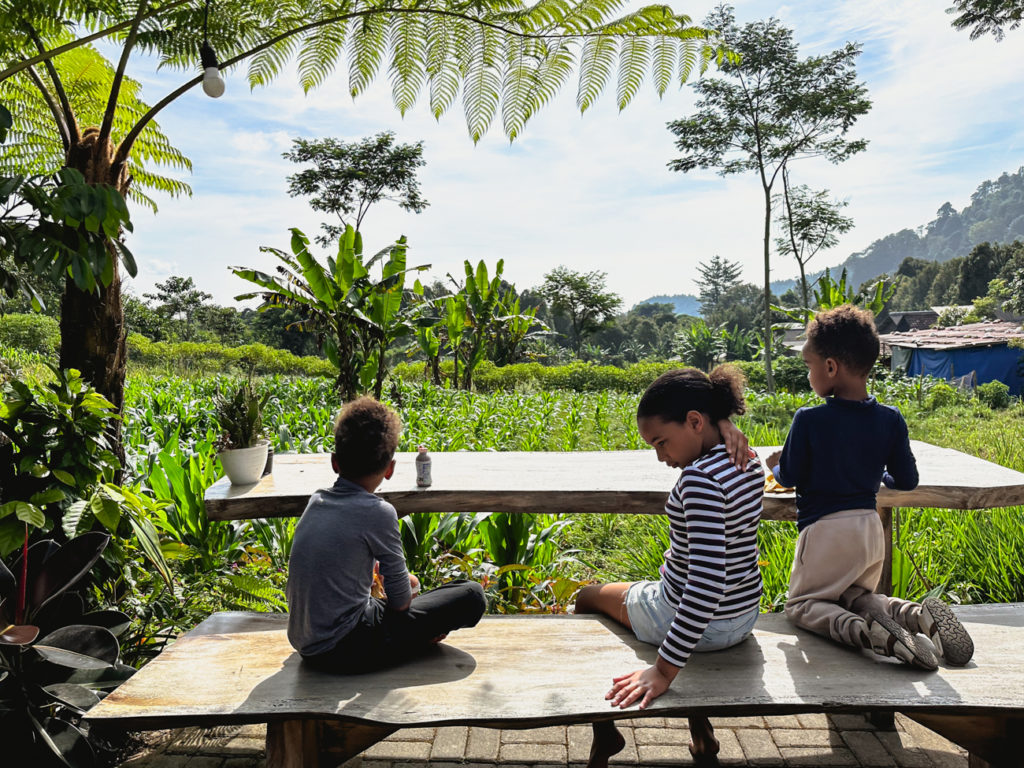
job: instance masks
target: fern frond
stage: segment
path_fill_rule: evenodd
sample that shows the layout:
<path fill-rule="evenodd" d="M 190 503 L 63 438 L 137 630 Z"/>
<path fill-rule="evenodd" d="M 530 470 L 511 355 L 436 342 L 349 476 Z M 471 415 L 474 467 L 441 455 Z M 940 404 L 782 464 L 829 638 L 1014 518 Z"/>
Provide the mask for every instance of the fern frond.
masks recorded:
<path fill-rule="evenodd" d="M 617 40 L 609 35 L 599 35 L 586 39 L 583 45 L 579 64 L 580 70 L 577 97 L 577 106 L 583 113 L 592 105 L 605 86 L 611 73 L 617 48 Z"/>
<path fill-rule="evenodd" d="M 301 44 L 297 60 L 297 66 L 300 82 L 305 93 L 321 85 L 333 71 L 344 47 L 346 36 L 346 24 L 340 23 L 322 26 L 311 31 L 305 36 Z"/>
<path fill-rule="evenodd" d="M 651 74 L 654 85 L 659 97 L 663 96 L 672 82 L 675 71 L 677 50 L 682 43 L 669 36 L 660 36 L 654 40 L 651 49 Z"/>
<path fill-rule="evenodd" d="M 425 35 L 426 29 L 423 16 L 416 14 L 399 14 L 391 25 L 390 44 L 392 58 L 390 67 L 393 101 L 402 116 L 414 105 L 424 82 L 427 56 Z"/>
<path fill-rule="evenodd" d="M 489 126 L 497 110 L 501 85 L 501 79 L 496 70 L 497 59 L 496 48 L 497 36 L 491 29 L 477 24 L 471 32 L 471 54 L 465 61 L 466 68 L 463 72 L 463 106 L 469 132 L 474 143 L 478 142 Z"/>
<path fill-rule="evenodd" d="M 386 27 L 387 19 L 382 15 L 375 14 L 353 20 L 348 36 L 349 60 L 349 90 L 352 97 L 356 97 L 366 89 L 375 77 L 379 69 L 386 47 Z"/>
<path fill-rule="evenodd" d="M 642 83 L 647 70 L 650 53 L 650 46 L 647 37 L 626 37 L 621 43 L 619 57 L 619 68 L 617 92 L 618 107 L 620 111 L 624 109 L 635 95 Z"/>
<path fill-rule="evenodd" d="M 426 30 L 427 39 L 426 62 L 426 69 L 429 85 L 430 109 L 436 120 L 453 104 L 458 94 L 460 83 L 459 68 L 453 49 L 461 49 L 468 38 L 468 30 L 465 24 L 448 17 L 439 16 L 428 16 Z"/>
<path fill-rule="evenodd" d="M 297 42 L 296 38 L 292 37 L 283 40 L 258 52 L 248 62 L 247 77 L 250 87 L 266 86 L 279 75 L 293 55 Z"/>

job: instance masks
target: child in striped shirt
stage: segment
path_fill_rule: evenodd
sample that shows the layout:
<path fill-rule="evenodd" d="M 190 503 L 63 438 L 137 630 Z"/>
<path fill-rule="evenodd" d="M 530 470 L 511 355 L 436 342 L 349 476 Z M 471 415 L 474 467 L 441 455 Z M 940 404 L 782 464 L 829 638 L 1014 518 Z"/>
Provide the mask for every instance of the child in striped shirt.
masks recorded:
<path fill-rule="evenodd" d="M 660 646 L 655 665 L 617 677 L 606 697 L 612 705 L 624 708 L 638 701 L 642 710 L 667 689 L 692 652 L 720 650 L 738 644 L 750 634 L 757 619 L 762 588 L 756 533 L 762 510 L 764 474 L 758 459 L 749 457 L 738 469 L 723 444 L 723 430 L 735 430 L 727 418 L 745 411 L 742 373 L 735 367 L 726 365 L 718 367 L 709 375 L 695 369 L 678 369 L 663 374 L 645 391 L 637 409 L 637 423 L 642 438 L 655 449 L 659 460 L 682 471 L 665 504 L 670 526 L 670 547 L 665 553 L 659 581 L 591 585 L 581 590 L 576 603 L 576 613 L 603 613 L 632 630 L 639 640 Z M 706 718 L 691 718 L 692 753 L 715 754 L 717 746 Z"/>

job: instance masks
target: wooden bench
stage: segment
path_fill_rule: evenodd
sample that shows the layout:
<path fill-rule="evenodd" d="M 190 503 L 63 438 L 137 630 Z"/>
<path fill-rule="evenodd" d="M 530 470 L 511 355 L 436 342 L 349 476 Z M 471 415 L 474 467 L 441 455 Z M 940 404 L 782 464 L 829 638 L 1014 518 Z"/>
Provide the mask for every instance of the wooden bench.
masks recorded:
<path fill-rule="evenodd" d="M 700 716 L 721 717 L 799 713 L 903 713 L 970 751 L 973 765 L 1021 766 L 1024 737 L 1024 604 L 962 607 L 958 613 L 976 641 L 976 656 L 969 666 L 928 672 L 858 653 L 794 628 L 779 613 L 760 617 L 753 638 L 728 651 L 695 655 L 668 691 L 644 711 L 612 709 L 604 699 L 613 676 L 654 662 L 656 650 L 609 620 L 592 616 L 543 616 L 485 617 L 476 628 L 458 631 L 424 658 L 389 670 L 358 676 L 327 675 L 308 668 L 286 642 L 284 614 L 217 613 L 183 636 L 86 715 L 93 728 L 147 729 L 267 723 L 267 768 L 325 768 L 339 764 L 399 729 L 459 725 L 514 729 L 593 722 L 597 743 L 607 739 L 616 718 Z M 591 764 L 608 759 L 598 751 Z"/>

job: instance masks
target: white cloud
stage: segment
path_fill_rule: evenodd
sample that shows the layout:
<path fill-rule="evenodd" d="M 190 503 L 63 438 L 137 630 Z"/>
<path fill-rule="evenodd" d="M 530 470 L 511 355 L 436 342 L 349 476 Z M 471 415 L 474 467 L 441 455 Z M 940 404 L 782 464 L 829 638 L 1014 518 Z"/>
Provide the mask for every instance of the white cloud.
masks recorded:
<path fill-rule="evenodd" d="M 229 74 L 227 94 L 216 102 L 191 92 L 161 115 L 162 128 L 194 162 L 193 199 L 162 201 L 158 217 L 138 211 L 131 243 L 140 265 L 139 293 L 170 274 L 190 274 L 222 303 L 246 288 L 226 270 L 229 264 L 271 269 L 274 258 L 257 250 L 261 244 L 287 246 L 289 226 L 314 234 L 320 218 L 302 201 L 287 197 L 285 176 L 298 168 L 280 156 L 295 136 L 335 136 L 348 141 L 392 129 L 401 142 L 424 141 L 427 164 L 421 174 L 422 192 L 432 205 L 418 216 L 382 204 L 363 221 L 369 247 L 379 247 L 403 233 L 409 237 L 412 261 L 433 263 L 432 275 L 460 274 L 462 260 L 505 261 L 505 276 L 522 288 L 538 284 L 547 270 L 559 264 L 608 272 L 608 284 L 630 304 L 654 294 L 693 292 L 697 264 L 716 254 L 741 262 L 746 280 L 762 280 L 761 192 L 755 175 L 722 178 L 711 172 L 677 174 L 665 168 L 675 151 L 665 122 L 689 113 L 694 103 L 690 88 L 670 92 L 660 101 L 647 86 L 625 112 L 616 111 L 613 86 L 583 118 L 575 110 L 573 83 L 527 125 L 523 136 L 510 146 L 498 121 L 476 147 L 468 137 L 459 103 L 438 122 L 430 115 L 425 97 L 402 119 L 394 108 L 384 77 L 353 103 L 343 71 L 306 96 L 291 76 L 250 94 L 241 73 Z M 795 167 L 796 179 L 848 200 L 856 226 L 819 265 L 834 264 L 891 231 L 926 223 L 945 200 L 961 208 L 980 181 L 1024 164 L 1024 75 L 1013 40 L 998 44 L 953 31 L 941 7 L 902 1 L 772 3 L 761 1 L 737 3 L 740 23 L 775 14 L 793 29 L 805 55 L 831 50 L 850 39 L 865 46 L 858 66 L 875 106 L 854 128 L 854 134 L 871 140 L 868 151 L 839 166 L 810 162 Z M 181 77 L 147 76 L 147 96 L 152 101 Z M 713 4 L 705 1 L 679 8 L 699 21 Z M 772 276 L 793 277 L 796 269 L 780 262 Z"/>

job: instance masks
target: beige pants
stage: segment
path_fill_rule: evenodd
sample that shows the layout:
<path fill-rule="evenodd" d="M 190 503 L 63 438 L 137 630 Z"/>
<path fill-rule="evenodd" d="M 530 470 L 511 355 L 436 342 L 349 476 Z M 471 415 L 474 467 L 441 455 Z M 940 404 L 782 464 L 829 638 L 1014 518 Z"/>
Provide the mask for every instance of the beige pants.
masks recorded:
<path fill-rule="evenodd" d="M 867 630 L 865 618 L 874 610 L 886 613 L 912 633 L 919 632 L 920 604 L 875 593 L 881 577 L 885 553 L 883 529 L 877 511 L 870 509 L 857 509 L 836 512 L 819 519 L 799 533 L 785 610 L 788 618 L 797 625 L 846 645 L 863 648 Z"/>

